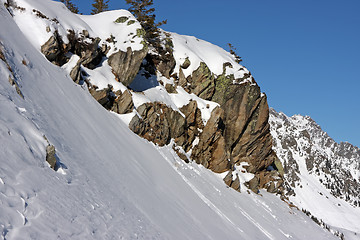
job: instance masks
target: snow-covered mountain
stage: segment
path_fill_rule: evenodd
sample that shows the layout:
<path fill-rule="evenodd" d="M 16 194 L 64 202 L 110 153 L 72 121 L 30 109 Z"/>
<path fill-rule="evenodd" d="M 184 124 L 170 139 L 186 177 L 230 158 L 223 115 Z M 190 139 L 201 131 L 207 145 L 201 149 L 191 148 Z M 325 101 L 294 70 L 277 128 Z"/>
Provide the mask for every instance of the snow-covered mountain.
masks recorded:
<path fill-rule="evenodd" d="M 290 183 L 287 167 L 283 178 L 281 164 L 273 150 L 268 119 L 269 111 L 266 98 L 248 70 L 237 62 L 235 57 L 219 47 L 194 37 L 162 32 L 160 38 L 162 48 L 156 48 L 149 43 L 139 22 L 126 10 L 111 11 L 92 16 L 73 15 L 62 3 L 48 0 L 0 0 L 0 196 L 0 239 L 259 239 L 336 239 L 333 233 L 342 232 L 346 238 L 355 239 L 360 235 L 358 209 L 354 207 L 356 197 L 353 193 L 350 203 L 331 195 L 325 201 L 327 208 L 309 204 L 301 199 L 316 199 L 319 193 L 298 191 L 294 186 L 295 196 L 290 198 L 298 207 L 290 203 L 284 192 L 283 181 Z M 320 226 L 305 213 L 297 208 L 304 208 L 330 225 L 330 231 Z M 325 217 L 317 212 L 325 210 L 332 212 Z M 305 183 L 318 183 L 311 180 Z"/>
<path fill-rule="evenodd" d="M 286 192 L 292 202 L 314 217 L 322 221 L 329 226 L 342 231 L 347 230 L 354 232 L 359 232 L 360 196 L 360 149 L 348 143 L 337 143 L 324 132 L 318 124 L 308 116 L 296 115 L 289 117 L 272 109 L 270 111 L 270 118 L 271 132 L 274 138 L 274 148 L 283 165 L 285 174 Z"/>

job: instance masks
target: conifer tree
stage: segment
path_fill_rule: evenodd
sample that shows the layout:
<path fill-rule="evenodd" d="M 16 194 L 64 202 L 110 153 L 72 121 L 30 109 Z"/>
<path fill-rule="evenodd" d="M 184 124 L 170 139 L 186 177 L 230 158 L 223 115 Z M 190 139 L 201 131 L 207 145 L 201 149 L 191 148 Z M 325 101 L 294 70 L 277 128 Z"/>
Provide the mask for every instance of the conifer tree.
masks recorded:
<path fill-rule="evenodd" d="M 229 49 L 230 54 L 231 54 L 235 57 L 235 61 L 238 63 L 240 63 L 242 61 L 241 56 L 240 58 L 236 52 L 235 53 L 236 49 L 231 43 L 228 43 Z"/>
<path fill-rule="evenodd" d="M 108 10 L 109 7 L 108 6 L 109 0 L 94 0 L 94 3 L 92 4 L 93 8 L 91 13 L 92 15 L 97 14 L 104 11 Z"/>
<path fill-rule="evenodd" d="M 156 15 L 154 14 L 155 10 L 156 9 L 152 7 L 153 3 L 153 0 L 126 0 L 127 4 L 131 5 L 129 9 L 128 10 L 135 16 L 142 26 L 146 33 L 145 35 L 145 39 L 156 48 L 158 48 L 160 44 L 159 34 L 160 34 L 158 27 L 162 25 L 167 23 L 167 20 L 162 21 L 157 23 L 155 21 Z"/>
<path fill-rule="evenodd" d="M 72 0 L 60 0 L 61 2 L 65 4 L 66 7 L 72 12 L 78 14 L 79 12 L 78 6 L 77 8 L 75 5 L 70 1 Z"/>

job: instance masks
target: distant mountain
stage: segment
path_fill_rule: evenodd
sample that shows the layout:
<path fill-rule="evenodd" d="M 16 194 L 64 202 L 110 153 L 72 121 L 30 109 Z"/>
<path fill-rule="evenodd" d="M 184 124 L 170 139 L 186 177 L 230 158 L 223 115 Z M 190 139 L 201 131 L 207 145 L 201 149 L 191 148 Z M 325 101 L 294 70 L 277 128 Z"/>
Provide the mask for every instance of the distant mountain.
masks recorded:
<path fill-rule="evenodd" d="M 278 113 L 274 109 L 270 109 L 270 116 L 269 120 L 271 127 L 271 131 L 274 141 L 273 143 L 275 152 L 281 161 L 284 168 L 285 191 L 287 196 L 298 206 L 310 211 L 315 216 L 322 219 L 331 225 L 340 226 L 347 222 L 355 226 L 359 223 L 350 221 L 352 215 L 359 214 L 360 200 L 360 149 L 348 143 L 337 143 L 323 131 L 319 125 L 308 116 L 295 115 L 290 118 L 283 113 Z M 349 203 L 353 207 L 348 207 L 345 202 Z M 343 211 L 349 211 L 345 215 Z"/>

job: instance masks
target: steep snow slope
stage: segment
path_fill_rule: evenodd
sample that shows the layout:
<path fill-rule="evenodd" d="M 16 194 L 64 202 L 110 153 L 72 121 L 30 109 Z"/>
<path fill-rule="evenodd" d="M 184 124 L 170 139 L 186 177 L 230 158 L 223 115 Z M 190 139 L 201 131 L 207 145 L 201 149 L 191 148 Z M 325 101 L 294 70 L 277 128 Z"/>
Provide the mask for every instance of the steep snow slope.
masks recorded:
<path fill-rule="evenodd" d="M 300 115 L 296 115 L 289 117 L 282 113 L 278 113 L 272 108 L 270 114 L 271 132 L 274 138 L 274 148 L 284 167 L 290 198 L 298 207 L 305 209 L 317 218 L 321 220 L 334 229 L 339 229 L 346 234 L 346 239 L 356 238 L 360 238 L 360 176 L 360 150 L 348 143 L 337 143 L 332 139 L 309 117 L 305 117 Z"/>
<path fill-rule="evenodd" d="M 159 148 L 133 134 L 117 115 L 107 111 L 92 98 L 85 87 L 75 84 L 69 77 L 65 70 L 51 64 L 45 58 L 29 41 L 19 28 L 3 5 L 5 1 L 1 0 L 0 13 L 0 32 L 1 50 L 5 57 L 6 62 L 0 60 L 0 112 L 0 225 L 1 239 L 186 239 L 333 239 L 333 235 L 319 227 L 300 211 L 292 208 L 275 196 L 264 192 L 262 196 L 244 192 L 240 193 L 225 187 L 221 178 L 215 174 L 193 163 L 186 165 L 172 152 L 170 147 Z M 45 160 L 45 151 L 47 140 L 56 147 L 58 158 L 62 167 L 56 172 L 49 168 Z M 9 75 L 13 77 L 24 97 L 20 97 L 8 81 Z M 50 7 L 50 1 L 44 1 Z M 37 1 L 21 1 L 33 3 Z"/>

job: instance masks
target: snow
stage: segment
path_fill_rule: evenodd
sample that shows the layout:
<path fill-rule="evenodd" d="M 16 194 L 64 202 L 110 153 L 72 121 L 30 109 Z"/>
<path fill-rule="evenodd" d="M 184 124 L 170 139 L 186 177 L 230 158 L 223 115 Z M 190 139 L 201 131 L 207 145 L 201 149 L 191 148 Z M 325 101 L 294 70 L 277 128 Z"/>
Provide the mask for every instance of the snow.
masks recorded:
<path fill-rule="evenodd" d="M 8 81 L 9 72 L 4 63 L 0 61 L 0 177 L 0 239 L 275 239 L 336 239 L 333 235 L 318 226 L 301 212 L 281 201 L 278 196 L 264 192 L 260 195 L 237 192 L 229 188 L 212 172 L 194 163 L 186 164 L 167 146 L 160 148 L 132 133 L 118 115 L 107 111 L 92 98 L 85 87 L 76 84 L 69 78 L 67 70 L 50 64 L 39 51 L 39 36 L 30 35 L 19 14 L 14 20 L 1 3 L 0 8 L 0 28 L 7 31 L 0 31 L 0 37 L 7 60 L 13 71 L 25 99 L 20 97 Z M 56 15 L 64 26 L 86 26 L 78 16 L 70 14 L 60 3 L 49 1 L 17 0 L 19 5 L 29 8 L 35 7 L 52 16 Z M 56 147 L 56 153 L 62 167 L 57 172 L 48 167 L 45 158 L 48 142 Z M 29 20 L 28 26 L 38 26 L 38 22 Z M 30 63 L 26 66 L 20 62 L 25 58 Z M 144 98 L 151 97 L 153 93 L 145 93 Z"/>
<path fill-rule="evenodd" d="M 142 37 L 138 37 L 136 34 L 137 29 L 142 29 L 140 24 L 131 13 L 125 10 L 116 10 L 114 11 L 108 11 L 97 14 L 92 16 L 88 15 L 79 15 L 79 17 L 87 23 L 90 27 L 92 31 L 96 33 L 97 36 L 104 40 L 114 35 L 116 41 L 117 41 L 114 45 L 112 50 L 108 53 L 108 57 L 113 53 L 115 49 L 125 52 L 129 46 L 133 51 L 137 51 L 142 49 L 143 47 L 142 41 L 144 41 Z M 129 19 L 123 23 L 114 23 L 120 17 L 126 17 Z M 136 22 L 128 26 L 128 22 L 132 20 Z"/>
<path fill-rule="evenodd" d="M 102 62 L 101 67 L 98 67 L 92 70 L 85 67 L 83 67 L 88 75 L 87 79 L 91 82 L 91 84 L 96 86 L 100 89 L 104 89 L 109 87 L 107 86 L 110 85 L 113 87 L 113 91 L 115 92 L 119 90 L 123 92 L 127 89 L 123 84 L 115 80 L 115 77 L 110 66 L 108 64 L 108 60 L 106 60 Z"/>
<path fill-rule="evenodd" d="M 102 39 L 100 46 L 104 44 L 110 45 L 110 51 L 106 54 L 109 56 L 113 53 L 119 50 L 126 52 L 128 46 L 134 51 L 141 50 L 143 46 L 142 42 L 143 38 L 136 35 L 138 29 L 142 28 L 137 20 L 132 24 L 128 25 L 127 23 L 132 20 L 136 20 L 130 12 L 123 10 L 109 11 L 90 16 L 73 14 L 61 2 L 51 1 L 25 0 L 16 0 L 17 5 L 26 9 L 23 11 L 15 11 L 15 21 L 25 35 L 31 42 L 33 46 L 39 49 L 53 34 L 56 30 L 62 37 L 64 43 L 68 43 L 67 35 L 69 30 L 73 30 L 77 35 L 82 34 L 84 30 L 88 31 L 90 37 L 94 38 L 99 37 Z M 129 17 L 128 21 L 124 23 L 114 23 L 120 17 Z M 48 18 L 37 17 L 34 9 L 38 10 Z M 112 37 L 115 43 L 111 44 L 105 40 Z M 44 31 L 47 27 L 51 31 Z"/>
<path fill-rule="evenodd" d="M 242 78 L 245 74 L 249 74 L 249 71 L 244 67 L 236 62 L 234 56 L 227 52 L 223 49 L 217 46 L 205 41 L 192 36 L 181 35 L 174 33 L 170 33 L 173 42 L 174 48 L 173 56 L 174 55 L 176 62 L 175 72 L 179 74 L 180 67 L 184 62 L 187 57 L 191 63 L 187 69 L 182 69 L 185 76 L 186 77 L 190 76 L 200 65 L 201 62 L 205 62 L 209 68 L 211 72 L 218 76 L 223 74 L 223 63 L 230 63 L 232 67 L 226 67 L 225 75 L 234 75 L 234 78 L 237 79 Z"/>

